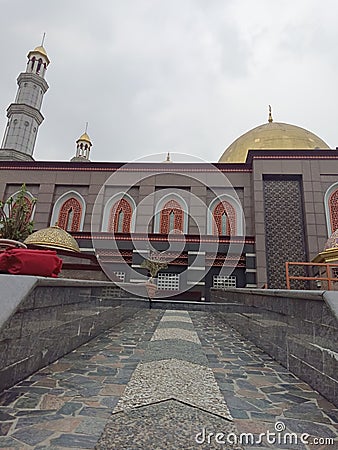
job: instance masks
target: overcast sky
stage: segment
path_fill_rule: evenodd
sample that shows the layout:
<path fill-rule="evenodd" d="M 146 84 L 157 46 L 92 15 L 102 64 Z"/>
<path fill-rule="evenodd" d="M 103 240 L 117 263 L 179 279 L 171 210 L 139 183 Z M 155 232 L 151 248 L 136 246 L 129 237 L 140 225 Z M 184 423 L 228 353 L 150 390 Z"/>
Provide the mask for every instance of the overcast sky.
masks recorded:
<path fill-rule="evenodd" d="M 1 39 L 0 128 L 2 136 L 6 121 L 6 108 L 15 99 L 17 75 L 25 70 L 27 52 L 40 44 L 43 32 L 47 33 L 45 47 L 51 61 L 46 76 L 50 87 L 44 98 L 42 109 L 45 120 L 40 128 L 34 156 L 38 160 L 69 160 L 75 153 L 75 141 L 84 132 L 85 122 L 89 122 L 88 132 L 93 142 L 91 157 L 92 161 L 131 161 L 153 153 L 175 152 L 191 154 L 208 161 L 216 161 L 233 140 L 248 130 L 267 121 L 269 103 L 273 108 L 274 120 L 301 126 L 317 134 L 333 148 L 338 146 L 338 121 L 336 111 L 338 103 L 338 0 L 94 0 L 60 0 L 56 1 L 34 0 L 1 0 Z"/>

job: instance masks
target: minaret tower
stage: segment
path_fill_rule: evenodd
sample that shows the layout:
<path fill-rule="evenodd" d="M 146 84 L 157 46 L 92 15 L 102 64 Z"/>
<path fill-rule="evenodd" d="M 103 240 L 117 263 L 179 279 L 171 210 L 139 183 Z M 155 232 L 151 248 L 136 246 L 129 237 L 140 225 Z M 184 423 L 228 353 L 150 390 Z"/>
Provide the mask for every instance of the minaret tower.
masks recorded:
<path fill-rule="evenodd" d="M 87 128 L 88 124 L 87 123 L 85 132 L 82 134 L 76 142 L 76 155 L 71 160 L 71 162 L 90 162 L 89 156 L 92 145 L 90 138 L 87 133 Z"/>
<path fill-rule="evenodd" d="M 50 61 L 42 44 L 27 54 L 28 60 L 26 71 L 20 74 L 17 79 L 18 89 L 15 101 L 8 107 L 7 112 L 8 120 L 0 150 L 0 160 L 34 160 L 33 155 L 38 129 L 44 118 L 40 111 L 44 95 L 49 87 L 44 77 Z"/>

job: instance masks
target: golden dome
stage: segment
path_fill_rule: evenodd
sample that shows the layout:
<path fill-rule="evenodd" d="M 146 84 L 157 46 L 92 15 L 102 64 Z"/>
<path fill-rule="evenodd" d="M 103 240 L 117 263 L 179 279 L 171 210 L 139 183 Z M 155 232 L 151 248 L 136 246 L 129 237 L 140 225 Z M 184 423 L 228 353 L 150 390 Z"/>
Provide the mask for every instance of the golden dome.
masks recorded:
<path fill-rule="evenodd" d="M 76 241 L 69 233 L 62 229 L 57 226 L 54 226 L 39 230 L 35 232 L 28 236 L 24 242 L 25 244 L 29 244 L 51 248 L 59 249 L 77 252 L 80 252 L 79 247 Z"/>
<path fill-rule="evenodd" d="M 87 133 L 85 131 L 85 134 L 84 132 L 76 142 L 78 143 L 80 141 L 85 141 L 91 144 L 91 141 Z"/>
<path fill-rule="evenodd" d="M 249 150 L 274 150 L 287 149 L 291 150 L 300 149 L 310 150 L 317 149 L 329 149 L 330 147 L 320 138 L 311 132 L 300 127 L 284 123 L 274 122 L 270 118 L 268 123 L 259 126 L 247 132 L 234 141 L 223 153 L 218 162 L 223 163 L 242 163 L 246 161 L 247 155 Z"/>

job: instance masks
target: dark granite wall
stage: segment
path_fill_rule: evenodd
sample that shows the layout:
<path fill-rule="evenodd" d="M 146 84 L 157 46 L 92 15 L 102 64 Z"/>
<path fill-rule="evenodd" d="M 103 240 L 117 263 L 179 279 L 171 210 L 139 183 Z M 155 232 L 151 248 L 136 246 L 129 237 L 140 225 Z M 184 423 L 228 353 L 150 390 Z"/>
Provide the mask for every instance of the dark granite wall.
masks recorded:
<path fill-rule="evenodd" d="M 218 312 L 226 322 L 300 378 L 309 384 L 329 400 L 338 406 L 338 357 L 337 351 L 338 345 L 338 322 L 336 314 L 325 300 L 326 293 L 322 291 L 277 291 L 269 290 L 263 291 L 238 289 L 236 290 L 220 291 L 212 290 L 211 295 L 212 301 L 219 302 Z M 336 301 L 338 304 L 338 292 Z"/>
<path fill-rule="evenodd" d="M 106 286 L 99 287 L 91 286 L 89 282 L 84 282 L 82 288 L 80 282 L 72 286 L 62 286 L 62 279 L 59 286 L 36 286 L 33 291 L 24 298 L 16 310 L 4 324 L 0 331 L 0 391 L 10 387 L 31 374 L 54 361 L 135 313 L 139 308 L 148 307 L 148 303 L 141 300 L 129 300 L 125 298 L 115 298 L 107 293 Z"/>

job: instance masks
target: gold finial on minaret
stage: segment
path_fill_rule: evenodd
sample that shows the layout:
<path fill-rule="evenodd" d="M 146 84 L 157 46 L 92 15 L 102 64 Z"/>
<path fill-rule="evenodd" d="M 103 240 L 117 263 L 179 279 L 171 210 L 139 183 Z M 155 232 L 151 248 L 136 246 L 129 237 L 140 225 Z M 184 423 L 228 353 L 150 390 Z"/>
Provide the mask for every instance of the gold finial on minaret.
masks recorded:
<path fill-rule="evenodd" d="M 45 31 L 43 34 L 41 45 L 43 47 L 46 35 Z"/>
<path fill-rule="evenodd" d="M 270 104 L 269 106 L 269 115 L 268 122 L 271 123 L 273 122 L 272 113 L 272 109 Z"/>

